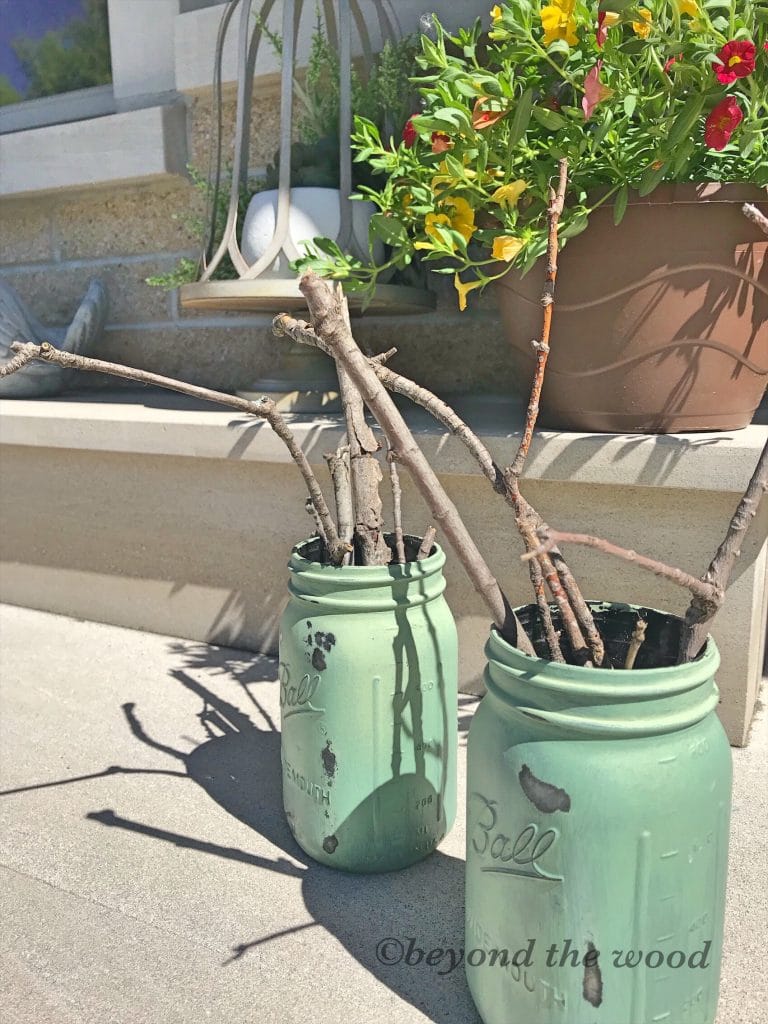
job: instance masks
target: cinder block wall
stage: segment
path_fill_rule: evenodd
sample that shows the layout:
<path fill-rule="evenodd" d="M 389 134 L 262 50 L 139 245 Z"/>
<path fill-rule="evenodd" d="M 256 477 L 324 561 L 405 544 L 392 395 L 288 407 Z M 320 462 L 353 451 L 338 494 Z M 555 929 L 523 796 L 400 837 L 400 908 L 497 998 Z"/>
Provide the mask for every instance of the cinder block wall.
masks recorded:
<path fill-rule="evenodd" d="M 13 286 L 43 322 L 56 326 L 70 322 L 90 278 L 99 277 L 107 285 L 110 301 L 109 321 L 98 355 L 224 390 L 245 387 L 274 368 L 283 344 L 272 339 L 269 315 L 191 313 L 180 310 L 177 294 L 146 285 L 146 277 L 172 270 L 181 256 L 196 258 L 201 244 L 189 227 L 190 215 L 202 212 L 203 199 L 186 177 L 167 175 L 156 184 L 105 186 L 0 201 L 0 279 Z M 420 316 L 362 319 L 357 330 L 360 342 L 376 351 L 398 345 L 397 368 L 445 393 L 473 390 L 502 393 L 513 388 L 506 350 L 492 296 L 473 303 L 473 309 L 460 315 L 451 283 L 433 276 L 433 287 L 442 289 L 436 312 Z M 252 114 L 251 167 L 264 167 L 276 150 L 279 127 L 279 95 L 273 85 L 261 90 Z M 187 97 L 190 163 L 204 172 L 208 168 L 211 125 L 210 91 Z M 228 97 L 224 105 L 225 159 L 231 156 L 234 98 Z M 115 388 L 115 381 L 82 377 L 83 387 Z"/>

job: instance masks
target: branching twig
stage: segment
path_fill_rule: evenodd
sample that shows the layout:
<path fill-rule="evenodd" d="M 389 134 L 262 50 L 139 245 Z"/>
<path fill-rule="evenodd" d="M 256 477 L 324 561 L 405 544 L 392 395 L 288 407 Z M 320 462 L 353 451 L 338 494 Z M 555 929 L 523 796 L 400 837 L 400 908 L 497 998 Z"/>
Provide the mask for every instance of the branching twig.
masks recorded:
<path fill-rule="evenodd" d="M 530 559 L 550 550 L 551 546 L 572 543 L 583 545 L 632 563 L 689 590 L 693 594 L 705 600 L 713 598 L 713 585 L 684 571 L 620 546 L 598 537 L 585 534 L 560 531 L 550 529 L 546 532 L 542 529 L 538 531 L 542 543 L 532 551 L 520 556 L 524 560 Z"/>
<path fill-rule="evenodd" d="M 326 534 L 329 556 L 334 564 L 339 564 L 348 548 L 340 539 L 318 482 L 305 455 L 271 399 L 265 397 L 255 402 L 146 371 L 59 350 L 46 342 L 40 344 L 14 342 L 10 348 L 24 358 L 23 363 L 12 360 L 4 366 L 6 373 L 14 372 L 33 359 L 55 363 L 66 368 L 106 374 L 182 393 L 192 397 L 220 404 L 266 420 L 284 443 L 301 472 Z M 8 368 L 17 362 L 13 371 Z"/>
<path fill-rule="evenodd" d="M 388 445 L 387 455 L 393 503 L 393 515 L 395 546 L 395 561 L 400 564 L 404 564 L 406 559 L 403 534 L 402 517 L 402 490 L 397 469 L 395 454 Z"/>
<path fill-rule="evenodd" d="M 300 288 L 309 305 L 316 332 L 335 358 L 347 371 L 360 390 L 363 399 L 379 423 L 389 443 L 397 451 L 400 462 L 407 467 L 434 517 L 453 547 L 478 592 L 484 599 L 502 636 L 525 652 L 533 655 L 533 647 L 456 509 L 378 377 L 374 368 L 355 343 L 341 308 L 345 301 L 318 275 L 308 271 L 301 279 Z"/>
<path fill-rule="evenodd" d="M 752 204 L 745 203 L 742 207 L 742 211 L 745 216 L 756 225 L 768 236 L 768 216 L 761 212 L 758 207 Z"/>

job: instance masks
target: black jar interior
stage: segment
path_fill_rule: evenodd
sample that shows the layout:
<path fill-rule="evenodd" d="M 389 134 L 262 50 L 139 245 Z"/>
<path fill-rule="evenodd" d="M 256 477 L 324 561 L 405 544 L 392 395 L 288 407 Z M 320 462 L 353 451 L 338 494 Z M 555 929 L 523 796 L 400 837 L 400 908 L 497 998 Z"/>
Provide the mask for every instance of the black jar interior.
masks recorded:
<path fill-rule="evenodd" d="M 605 667 L 623 668 L 632 635 L 639 617 L 645 619 L 647 626 L 644 640 L 638 652 L 634 665 L 635 669 L 668 667 L 677 664 L 683 620 L 676 616 L 641 606 L 604 602 L 587 602 L 591 610 L 597 627 L 603 639 L 607 655 Z M 517 615 L 533 643 L 537 656 L 549 660 L 550 656 L 537 606 L 531 604 L 517 610 Z M 560 634 L 560 643 L 566 662 L 579 665 L 579 659 L 575 656 L 556 605 L 550 607 L 554 627 Z"/>

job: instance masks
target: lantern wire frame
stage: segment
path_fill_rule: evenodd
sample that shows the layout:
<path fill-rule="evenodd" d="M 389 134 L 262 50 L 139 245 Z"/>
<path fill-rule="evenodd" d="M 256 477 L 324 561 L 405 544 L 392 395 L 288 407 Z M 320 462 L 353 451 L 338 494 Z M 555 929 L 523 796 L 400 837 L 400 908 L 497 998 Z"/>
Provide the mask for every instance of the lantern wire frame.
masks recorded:
<path fill-rule="evenodd" d="M 360 0 L 282 0 L 282 32 L 279 159 L 276 220 L 273 235 L 262 255 L 252 265 L 245 260 L 238 242 L 238 216 L 241 191 L 247 185 L 254 74 L 258 55 L 266 37 L 265 26 L 278 0 L 264 0 L 256 13 L 253 0 L 229 0 L 221 17 L 216 44 L 213 79 L 214 127 L 208 178 L 211 185 L 206 213 L 207 233 L 197 283 L 181 287 L 181 304 L 189 308 L 247 309 L 296 308 L 304 305 L 294 279 L 259 278 L 283 251 L 291 262 L 302 256 L 290 236 L 291 162 L 294 86 L 299 29 L 307 6 L 322 16 L 329 44 L 339 53 L 339 165 L 340 223 L 336 244 L 362 259 L 368 258 L 353 234 L 352 201 L 352 157 L 350 143 L 353 122 L 352 101 L 352 26 L 354 21 L 365 69 L 371 66 L 375 52 Z M 226 220 L 221 237 L 217 238 L 217 209 L 223 188 L 223 120 L 222 65 L 226 41 L 238 8 L 236 121 L 233 160 Z M 371 312 L 386 313 L 425 312 L 435 307 L 434 296 L 425 290 L 406 286 L 380 285 L 371 303 Z M 375 14 L 382 43 L 402 36 L 393 0 L 365 0 Z M 227 255 L 239 277 L 238 281 L 214 280 L 215 272 Z M 349 302 L 359 308 L 361 299 L 353 294 Z"/>

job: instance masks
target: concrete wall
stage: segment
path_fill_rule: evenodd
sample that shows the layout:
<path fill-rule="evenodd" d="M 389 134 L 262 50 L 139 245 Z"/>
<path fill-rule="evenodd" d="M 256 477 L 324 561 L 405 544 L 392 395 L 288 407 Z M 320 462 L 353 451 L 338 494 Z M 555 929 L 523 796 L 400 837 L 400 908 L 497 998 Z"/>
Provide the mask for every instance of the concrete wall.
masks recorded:
<path fill-rule="evenodd" d="M 275 652 L 279 617 L 285 597 L 286 563 L 291 546 L 312 531 L 303 506 L 306 493 L 298 474 L 271 429 L 225 412 L 191 410 L 171 397 L 148 394 L 122 402 L 0 402 L 0 455 L 3 486 L 0 490 L 0 600 L 56 612 L 195 639 Z M 705 434 L 697 445 L 687 438 L 599 436 L 549 433 L 534 439 L 524 491 L 549 522 L 602 536 L 701 574 L 720 540 L 768 431 L 755 425 L 734 438 Z M 733 743 L 745 742 L 761 676 L 765 640 L 768 506 L 764 506 L 740 556 L 726 603 L 712 630 L 722 652 L 720 716 Z M 517 604 L 530 601 L 530 585 L 508 508 L 481 479 L 461 446 L 418 420 L 418 439 L 510 598 Z M 597 553 L 575 547 L 566 553 L 587 597 L 634 602 L 682 614 L 688 604 L 686 593 L 670 583 Z M 446 593 L 459 625 L 462 687 L 471 688 L 481 673 L 489 616 L 453 556 L 448 556 Z M 295 434 L 322 481 L 326 474 L 321 453 L 334 449 L 341 436 L 337 420 L 296 420 Z M 479 406 L 471 418 L 498 460 L 515 445 L 505 422 L 519 422 L 519 410 L 493 415 Z M 409 532 L 424 533 L 430 513 L 405 479 L 405 526 Z"/>

